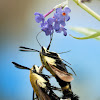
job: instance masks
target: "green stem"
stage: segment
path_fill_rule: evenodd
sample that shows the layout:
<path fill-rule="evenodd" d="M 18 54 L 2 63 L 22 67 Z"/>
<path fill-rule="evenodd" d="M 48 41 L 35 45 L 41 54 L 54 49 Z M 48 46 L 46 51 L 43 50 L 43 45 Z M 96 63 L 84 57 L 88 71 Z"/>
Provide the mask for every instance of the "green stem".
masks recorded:
<path fill-rule="evenodd" d="M 82 3 L 81 2 L 80 0 L 73 0 L 75 3 L 87 12 L 99 21 L 100 21 L 100 15 L 99 15 L 89 8 L 89 7 Z"/>

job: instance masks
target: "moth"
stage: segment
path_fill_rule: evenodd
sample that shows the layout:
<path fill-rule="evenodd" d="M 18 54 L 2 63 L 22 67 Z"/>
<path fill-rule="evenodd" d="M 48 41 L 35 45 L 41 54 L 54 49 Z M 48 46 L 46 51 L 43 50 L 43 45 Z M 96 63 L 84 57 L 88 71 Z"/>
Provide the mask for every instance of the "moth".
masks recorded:
<path fill-rule="evenodd" d="M 50 46 L 51 44 L 52 38 L 51 36 L 50 42 L 47 48 L 46 48 L 42 46 L 41 45 L 38 40 L 37 40 L 39 44 L 41 47 L 41 51 L 34 49 L 29 48 L 21 46 L 20 47 L 20 51 L 28 51 L 35 52 L 39 52 L 40 56 L 40 60 L 41 60 L 43 66 L 41 67 L 44 67 L 54 76 L 61 87 L 63 94 L 63 98 L 71 98 L 73 100 L 72 97 L 73 98 L 77 97 L 76 98 L 78 97 L 74 95 L 71 89 L 71 82 L 73 79 L 72 74 L 67 71 L 66 66 L 70 68 L 74 73 L 76 76 L 76 74 L 73 69 L 69 66 L 70 64 L 66 61 L 63 59 L 61 59 L 60 55 L 58 55 L 62 53 L 57 54 L 59 53 L 49 51 Z M 79 99 L 74 99 L 77 100 Z M 65 62 L 67 63 L 64 63 Z"/>
<path fill-rule="evenodd" d="M 51 36 L 50 42 L 47 48 L 46 48 L 42 46 L 41 45 L 38 41 L 39 44 L 41 47 L 41 51 L 34 49 L 29 48 L 21 46 L 20 47 L 20 51 L 28 51 L 35 52 L 39 52 L 40 56 L 40 59 L 42 63 L 43 67 L 45 67 L 55 78 L 57 76 L 58 77 L 62 80 L 67 82 L 71 82 L 73 79 L 72 74 L 67 71 L 66 66 L 70 68 L 71 68 L 71 69 L 75 74 L 76 76 L 76 74 L 72 68 L 63 62 L 63 61 L 67 62 L 65 60 L 61 59 L 60 55 L 58 53 L 49 51 L 50 46 L 51 44 L 52 38 Z"/>
<path fill-rule="evenodd" d="M 59 89 L 56 87 L 51 86 L 50 82 L 49 84 L 48 76 L 41 73 L 38 71 L 40 70 L 38 66 L 37 65 L 33 65 L 33 67 L 31 69 L 29 68 L 16 63 L 17 62 L 12 62 L 15 66 L 16 67 L 20 69 L 26 69 L 30 71 L 30 81 L 34 91 L 36 93 L 37 97 L 38 100 L 40 97 L 40 100 L 60 100 L 60 98 L 51 90 L 54 89 Z M 34 93 L 33 96 L 33 100 L 35 100 L 34 97 Z"/>

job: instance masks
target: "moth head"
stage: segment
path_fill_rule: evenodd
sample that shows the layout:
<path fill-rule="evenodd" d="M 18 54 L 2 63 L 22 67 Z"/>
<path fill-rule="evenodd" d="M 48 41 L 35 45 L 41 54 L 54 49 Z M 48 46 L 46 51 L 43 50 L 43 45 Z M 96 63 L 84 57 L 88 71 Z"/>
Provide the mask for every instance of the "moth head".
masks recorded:
<path fill-rule="evenodd" d="M 39 67 L 37 65 L 32 65 L 34 66 L 30 69 L 35 73 L 39 73 Z"/>
<path fill-rule="evenodd" d="M 48 50 L 46 50 L 48 49 L 42 46 L 41 53 L 42 55 L 47 56 L 51 58 L 55 58 L 53 59 L 58 58 L 60 58 L 59 54 L 55 53 L 57 52 L 52 52 Z"/>
<path fill-rule="evenodd" d="M 41 54 L 44 54 L 48 52 L 48 50 L 44 47 L 42 46 L 41 52 L 43 53 Z"/>

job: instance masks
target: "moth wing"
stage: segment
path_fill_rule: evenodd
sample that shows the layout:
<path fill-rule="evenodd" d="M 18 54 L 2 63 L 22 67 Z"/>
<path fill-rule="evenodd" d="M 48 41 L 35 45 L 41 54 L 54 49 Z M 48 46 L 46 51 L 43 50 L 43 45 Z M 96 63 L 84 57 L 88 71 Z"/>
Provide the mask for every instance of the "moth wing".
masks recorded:
<path fill-rule="evenodd" d="M 43 91 L 43 88 L 40 87 L 36 81 L 36 83 L 39 95 L 40 100 L 51 100 L 49 96 L 47 95 L 48 94 Z"/>
<path fill-rule="evenodd" d="M 50 67 L 58 77 L 62 80 L 67 82 L 71 82 L 73 79 L 73 78 L 70 74 L 65 71 L 62 71 L 57 68 L 53 65 L 49 64 Z"/>

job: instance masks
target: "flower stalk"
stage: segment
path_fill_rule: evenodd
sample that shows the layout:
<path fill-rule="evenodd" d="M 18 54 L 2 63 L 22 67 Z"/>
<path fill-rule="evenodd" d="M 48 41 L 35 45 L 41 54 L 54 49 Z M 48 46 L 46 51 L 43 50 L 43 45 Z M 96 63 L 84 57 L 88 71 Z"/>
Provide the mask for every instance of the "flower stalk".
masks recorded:
<path fill-rule="evenodd" d="M 100 21 L 100 15 L 99 15 L 95 12 L 92 10 L 87 6 L 79 0 L 73 0 L 75 3 L 87 12 L 99 21 Z"/>
<path fill-rule="evenodd" d="M 63 7 L 61 8 L 68 7 L 68 0 L 66 0 L 66 1 L 61 3 L 61 4 L 56 5 L 54 8 L 44 15 L 44 17 L 46 17 L 58 8 L 59 8 Z"/>
<path fill-rule="evenodd" d="M 44 18 L 54 11 L 56 9 L 54 9 L 50 10 L 46 15 L 45 13 Z"/>

